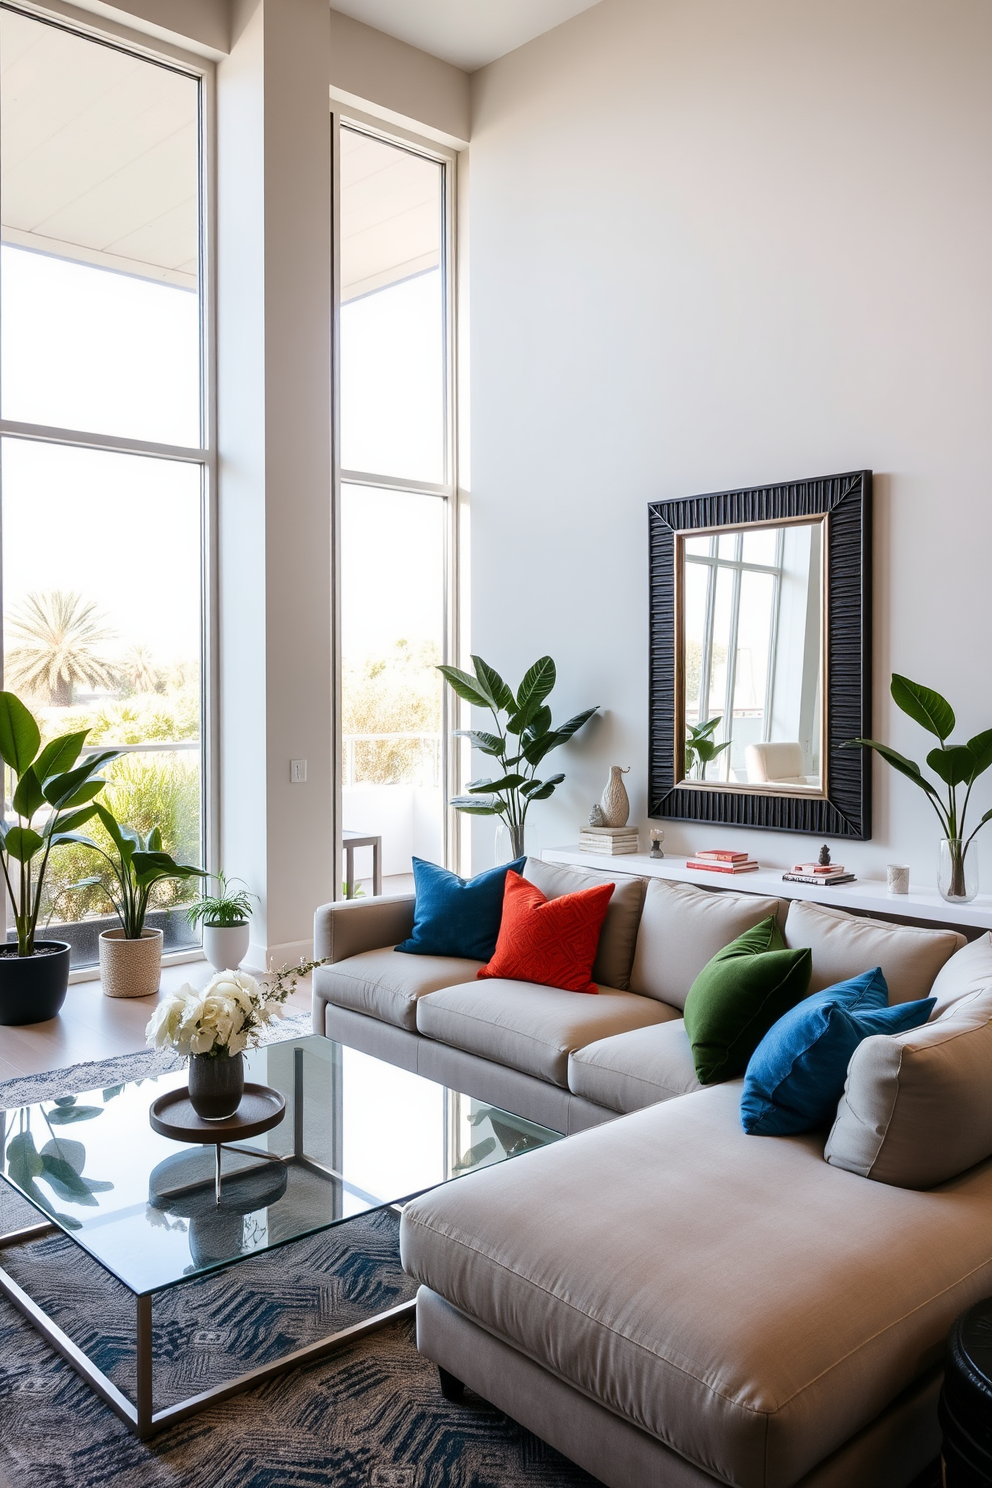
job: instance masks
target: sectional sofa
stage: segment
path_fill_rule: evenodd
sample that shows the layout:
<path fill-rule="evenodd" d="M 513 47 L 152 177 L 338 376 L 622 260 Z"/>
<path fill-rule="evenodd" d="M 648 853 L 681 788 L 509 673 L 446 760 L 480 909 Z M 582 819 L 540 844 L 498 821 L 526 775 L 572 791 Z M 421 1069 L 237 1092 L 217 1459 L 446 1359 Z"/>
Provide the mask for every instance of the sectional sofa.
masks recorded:
<path fill-rule="evenodd" d="M 401 1233 L 404 1264 L 418 1282 L 418 1343 L 453 1396 L 467 1384 L 613 1488 L 731 1484 L 747 1488 L 905 1488 L 939 1449 L 936 1409 L 944 1338 L 953 1319 L 992 1285 L 992 941 L 854 917 L 828 906 L 618 876 L 594 971 L 597 998 L 521 983 L 474 980 L 478 964 L 393 953 L 412 925 L 412 897 L 337 904 L 316 912 L 316 950 L 331 961 L 314 975 L 315 1029 L 576 1137 L 439 1189 L 406 1206 Z M 716 951 L 771 912 L 781 916 L 787 945 L 811 947 L 814 991 L 881 964 L 894 1003 L 936 996 L 930 1023 L 913 1033 L 867 1040 L 856 1052 L 833 1130 L 786 1138 L 746 1137 L 739 1120 L 740 1080 L 703 1088 L 696 1079 L 680 1012 L 693 979 Z M 602 880 L 528 859 L 525 873 L 550 897 Z"/>

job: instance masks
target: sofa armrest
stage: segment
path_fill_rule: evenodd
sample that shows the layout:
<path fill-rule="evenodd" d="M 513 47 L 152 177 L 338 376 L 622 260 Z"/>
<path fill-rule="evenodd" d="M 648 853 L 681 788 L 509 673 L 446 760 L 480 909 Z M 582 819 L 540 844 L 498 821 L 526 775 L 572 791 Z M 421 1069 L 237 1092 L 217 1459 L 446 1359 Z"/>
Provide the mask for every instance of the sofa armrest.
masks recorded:
<path fill-rule="evenodd" d="M 314 914 L 314 956 L 334 963 L 363 952 L 393 945 L 409 936 L 413 929 L 415 896 L 410 894 L 361 899 L 341 900 L 319 907 Z"/>

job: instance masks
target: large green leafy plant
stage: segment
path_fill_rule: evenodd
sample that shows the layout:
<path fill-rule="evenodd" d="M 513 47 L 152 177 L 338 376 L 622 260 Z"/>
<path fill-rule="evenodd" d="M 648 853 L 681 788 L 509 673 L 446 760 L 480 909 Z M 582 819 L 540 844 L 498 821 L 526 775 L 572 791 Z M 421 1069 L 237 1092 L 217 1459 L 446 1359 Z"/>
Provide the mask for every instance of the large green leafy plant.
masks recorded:
<path fill-rule="evenodd" d="M 100 876 L 88 877 L 73 887 L 80 888 L 101 884 L 119 919 L 127 940 L 141 939 L 151 892 L 155 885 L 166 880 L 208 877 L 206 871 L 193 866 L 176 863 L 170 855 L 162 850 L 162 833 L 156 824 L 145 838 L 136 830 L 119 822 L 104 806 L 97 804 L 94 809 L 113 845 L 114 853 L 109 853 L 96 841 L 86 838 L 78 839 L 105 858 L 110 868 L 111 880 L 109 887 Z"/>
<path fill-rule="evenodd" d="M 18 955 L 25 958 L 34 954 L 36 930 L 47 867 L 52 850 L 59 844 L 84 841 L 77 831 L 90 820 L 97 808 L 92 802 L 107 783 L 98 773 L 103 766 L 118 756 L 119 751 L 109 750 L 87 756 L 78 764 L 89 731 L 85 730 L 57 737 L 42 748 L 40 730 L 29 710 L 12 692 L 0 692 L 0 757 L 12 776 L 11 808 L 16 821 L 8 820 L 6 806 L 0 824 L 0 856 L 7 892 L 14 911 Z"/>
<path fill-rule="evenodd" d="M 974 783 L 992 766 L 992 729 L 984 730 L 961 745 L 947 742 L 956 725 L 955 713 L 947 700 L 937 692 L 898 674 L 892 674 L 890 691 L 897 706 L 938 740 L 938 747 L 929 750 L 925 761 L 937 778 L 936 784 L 925 777 L 920 766 L 883 743 L 864 738 L 847 741 L 848 745 L 873 749 L 891 766 L 925 792 L 939 819 L 944 835 L 948 839 L 951 869 L 950 895 L 954 898 L 965 897 L 965 857 L 971 843 L 983 825 L 992 820 L 992 809 L 985 812 L 971 833 L 967 836 L 966 817 Z"/>
<path fill-rule="evenodd" d="M 499 774 L 468 782 L 465 796 L 454 797 L 450 803 L 465 814 L 499 816 L 508 827 L 514 858 L 523 854 L 526 817 L 532 803 L 549 798 L 565 777 L 560 773 L 538 779 L 537 769 L 548 754 L 569 740 L 598 710 L 598 705 L 584 710 L 555 728 L 547 700 L 556 683 L 555 662 L 547 655 L 530 666 L 515 693 L 496 671 L 478 656 L 472 656 L 474 675 L 444 664 L 438 668 L 460 699 L 488 711 L 493 715 L 495 732 L 468 729 L 455 731 L 456 736 L 469 738 L 474 748 L 498 762 Z"/>
<path fill-rule="evenodd" d="M 721 714 L 701 724 L 687 726 L 687 737 L 685 743 L 685 774 L 688 778 L 698 762 L 700 779 L 705 776 L 705 766 L 729 747 L 730 740 L 717 745 L 712 737 L 721 720 Z"/>

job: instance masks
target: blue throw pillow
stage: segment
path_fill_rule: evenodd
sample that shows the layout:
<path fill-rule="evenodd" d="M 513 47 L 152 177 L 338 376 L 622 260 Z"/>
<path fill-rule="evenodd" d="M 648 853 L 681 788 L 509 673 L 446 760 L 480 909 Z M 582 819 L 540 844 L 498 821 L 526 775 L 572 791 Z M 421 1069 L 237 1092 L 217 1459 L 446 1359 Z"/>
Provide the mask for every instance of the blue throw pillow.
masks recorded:
<path fill-rule="evenodd" d="M 412 936 L 394 948 L 398 952 L 456 957 L 487 961 L 494 955 L 501 922 L 505 880 L 508 869 L 521 875 L 527 858 L 523 857 L 466 880 L 436 864 L 413 857 L 415 889 L 415 918 Z"/>
<path fill-rule="evenodd" d="M 755 1050 L 747 1068 L 741 1102 L 741 1119 L 746 1133 L 766 1135 L 784 1135 L 812 1130 L 829 1120 L 842 1094 L 850 1058 L 860 1042 L 870 1035 L 899 1033 L 925 1024 L 936 1001 L 932 998 L 887 1007 L 887 987 L 879 967 L 807 998 L 780 1018 Z"/>

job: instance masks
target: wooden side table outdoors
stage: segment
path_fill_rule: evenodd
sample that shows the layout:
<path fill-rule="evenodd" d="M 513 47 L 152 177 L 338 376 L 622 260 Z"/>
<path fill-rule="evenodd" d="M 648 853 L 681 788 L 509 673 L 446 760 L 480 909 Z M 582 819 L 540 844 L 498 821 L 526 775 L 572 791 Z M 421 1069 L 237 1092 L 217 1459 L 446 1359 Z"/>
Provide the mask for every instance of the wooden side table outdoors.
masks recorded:
<path fill-rule="evenodd" d="M 345 863 L 345 898 L 355 898 L 356 883 L 354 869 L 354 856 L 356 849 L 363 847 L 371 847 L 373 855 L 373 896 L 380 896 L 382 891 L 381 848 L 381 836 L 345 830 L 342 834 Z"/>
<path fill-rule="evenodd" d="M 943 1457 L 945 1488 L 987 1488 L 992 1481 L 992 1298 L 987 1298 L 971 1308 L 958 1319 L 951 1331 L 939 1407 L 939 1419 L 944 1436 Z"/>

